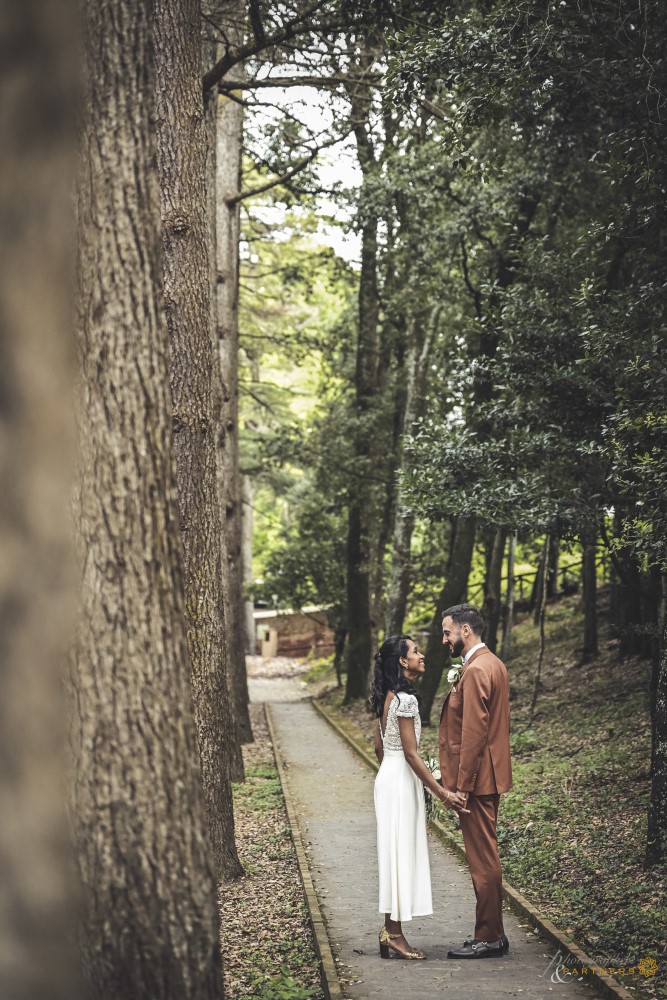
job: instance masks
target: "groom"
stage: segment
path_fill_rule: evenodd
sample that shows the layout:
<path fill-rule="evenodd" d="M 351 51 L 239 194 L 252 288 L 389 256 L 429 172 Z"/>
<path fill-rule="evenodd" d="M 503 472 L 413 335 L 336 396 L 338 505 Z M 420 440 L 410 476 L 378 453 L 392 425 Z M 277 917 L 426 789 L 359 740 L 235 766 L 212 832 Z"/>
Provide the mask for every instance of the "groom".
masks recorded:
<path fill-rule="evenodd" d="M 509 736 L 509 685 L 506 667 L 486 646 L 481 638 L 485 623 L 479 611 L 470 604 L 460 604 L 443 611 L 443 644 L 449 647 L 452 657 L 462 656 L 462 666 L 449 672 L 454 684 L 443 705 L 439 733 L 439 755 L 443 786 L 450 791 L 459 791 L 466 796 L 469 813 L 460 813 L 460 821 L 469 868 L 476 896 L 476 924 L 473 939 L 465 941 L 463 947 L 448 952 L 448 958 L 467 959 L 503 956 L 510 947 L 504 932 L 502 910 L 502 877 L 496 835 L 496 827 L 500 794 L 509 790 L 512 784 Z"/>

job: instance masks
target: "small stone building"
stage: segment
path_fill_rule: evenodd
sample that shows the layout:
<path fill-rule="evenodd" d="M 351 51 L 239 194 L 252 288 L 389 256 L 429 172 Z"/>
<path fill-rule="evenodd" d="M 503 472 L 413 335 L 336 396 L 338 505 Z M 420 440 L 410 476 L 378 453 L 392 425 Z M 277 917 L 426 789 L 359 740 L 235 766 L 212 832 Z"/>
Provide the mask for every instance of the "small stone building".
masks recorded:
<path fill-rule="evenodd" d="M 325 607 L 309 606 L 296 611 L 255 610 L 254 615 L 257 655 L 268 657 L 279 656 L 303 658 L 309 655 L 318 656 L 328 656 L 334 653 L 334 634 L 328 625 L 327 613 Z"/>

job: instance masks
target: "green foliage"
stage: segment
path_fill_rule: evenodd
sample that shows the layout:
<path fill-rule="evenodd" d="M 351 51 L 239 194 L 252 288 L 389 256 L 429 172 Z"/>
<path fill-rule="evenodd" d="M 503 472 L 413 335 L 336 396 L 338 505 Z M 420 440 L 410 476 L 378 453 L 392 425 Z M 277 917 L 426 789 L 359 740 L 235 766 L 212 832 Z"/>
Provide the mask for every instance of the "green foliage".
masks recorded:
<path fill-rule="evenodd" d="M 346 57 L 319 61 L 318 72 L 337 71 L 353 56 L 385 78 L 382 90 L 364 92 L 365 133 L 375 152 L 358 189 L 336 183 L 327 193 L 352 230 L 378 216 L 376 388 L 362 408 L 353 406 L 359 272 L 317 246 L 318 220 L 335 218 L 331 203 L 318 202 L 312 171 L 298 193 L 293 186 L 265 196 L 246 227 L 244 306 L 248 371 L 260 361 L 263 375 L 246 386 L 244 460 L 261 484 L 258 502 L 266 523 L 258 526 L 263 596 L 284 605 L 327 604 L 344 620 L 346 508 L 362 487 L 371 496 L 373 577 L 388 579 L 394 555 L 389 544 L 402 434 L 409 461 L 402 485 L 416 520 L 408 623 L 412 629 L 426 625 L 444 572 L 447 524 L 452 517 L 474 517 L 483 525 L 519 530 L 525 540 L 550 531 L 574 542 L 617 514 L 610 544 L 644 571 L 667 566 L 667 385 L 661 353 L 665 332 L 664 248 L 666 240 L 663 101 L 666 24 L 656 1 L 549 7 L 532 0 L 460 0 L 441 6 L 419 1 L 387 5 L 351 2 L 344 9 L 357 29 L 339 40 Z M 289 117 L 251 138 L 257 174 L 285 168 L 306 135 Z M 402 427 L 408 359 L 423 327 L 434 316 L 435 336 L 425 358 L 424 416 L 414 427 Z M 331 98 L 331 133 L 342 134 L 360 109 L 343 86 Z"/>
<path fill-rule="evenodd" d="M 511 750 L 513 755 L 520 755 L 535 750 L 538 746 L 536 735 L 533 729 L 529 729 L 519 732 L 515 732 L 511 734 Z"/>
<path fill-rule="evenodd" d="M 280 607 L 302 607 L 314 604 L 339 607 L 344 603 L 344 523 L 340 512 L 334 505 L 322 506 L 322 499 L 311 486 L 310 494 L 299 504 L 295 518 L 283 533 L 280 543 L 266 557 L 263 582 L 255 591 Z"/>
<path fill-rule="evenodd" d="M 264 765 L 246 770 L 246 782 L 233 785 L 235 798 L 243 802 L 245 807 L 259 814 L 264 814 L 279 807 L 283 802 L 282 789 L 277 771 L 273 766 Z"/>
<path fill-rule="evenodd" d="M 255 986 L 260 991 L 257 995 L 258 1000 L 307 1000 L 316 995 L 316 990 L 304 988 L 291 976 L 288 966 L 282 965 L 280 974 L 268 981 L 258 978 L 255 982 Z"/>
<path fill-rule="evenodd" d="M 659 108 L 664 96 L 652 82 L 664 66 L 665 25 L 656 3 L 624 7 L 560 5 L 546 14 L 539 4 L 500 0 L 490 5 L 456 4 L 431 15 L 428 32 L 415 19 L 394 37 L 387 81 L 397 106 L 430 101 L 438 115 L 423 151 L 440 212 L 427 192 L 431 215 L 424 254 L 427 259 L 431 233 L 440 253 L 451 254 L 447 285 L 461 306 L 448 320 L 456 335 L 440 345 L 445 352 L 432 365 L 437 386 L 429 412 L 413 435 L 407 490 L 414 509 L 425 517 L 474 516 L 485 523 L 574 536 L 622 501 L 626 512 L 617 542 L 653 565 L 667 566 L 667 483 L 661 458 L 666 442 L 667 386 L 658 356 L 665 329 L 664 247 L 667 223 L 664 210 L 664 126 Z M 409 164 L 418 189 L 423 171 L 418 159 Z"/>

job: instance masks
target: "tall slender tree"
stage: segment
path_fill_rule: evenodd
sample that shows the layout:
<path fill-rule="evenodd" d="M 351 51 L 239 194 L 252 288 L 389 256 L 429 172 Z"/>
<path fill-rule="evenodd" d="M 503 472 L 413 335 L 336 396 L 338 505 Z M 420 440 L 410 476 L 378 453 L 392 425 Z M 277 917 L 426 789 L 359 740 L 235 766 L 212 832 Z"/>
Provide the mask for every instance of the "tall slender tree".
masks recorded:
<path fill-rule="evenodd" d="M 482 610 L 486 622 L 485 642 L 493 652 L 496 652 L 498 632 L 502 610 L 501 581 L 506 535 L 504 531 L 498 528 L 492 531 L 487 542 L 487 567 L 484 586 L 484 598 Z"/>
<path fill-rule="evenodd" d="M 598 655 L 597 612 L 597 533 L 594 528 L 589 528 L 584 532 L 582 540 L 582 600 L 584 615 L 584 628 L 582 662 L 587 662 Z"/>
<path fill-rule="evenodd" d="M 361 268 L 359 282 L 357 327 L 354 379 L 354 404 L 357 421 L 354 437 L 354 449 L 359 475 L 349 498 L 347 537 L 347 619 L 348 629 L 346 701 L 366 696 L 371 658 L 372 623 L 371 618 L 371 562 L 372 516 L 371 475 L 373 408 L 378 370 L 380 305 L 378 283 L 378 230 L 380 219 L 373 197 L 373 185 L 378 168 L 371 124 L 372 91 L 369 85 L 362 82 L 352 84 L 348 88 L 358 160 L 363 177 L 361 197 Z M 361 52 L 353 54 L 359 63 L 357 70 L 360 75 L 370 70 L 373 59 L 371 47 L 364 47 Z"/>
<path fill-rule="evenodd" d="M 155 87 L 150 0 L 119 0 L 103 5 L 91 0 L 84 5 L 85 100 L 82 127 L 82 167 L 79 191 L 79 312 L 81 476 L 77 518 L 83 558 L 82 619 L 73 659 L 72 682 L 76 708 L 72 738 L 77 769 L 73 808 L 84 914 L 79 936 L 90 997 L 118 1000 L 130 997 L 221 998 L 222 986 L 215 872 L 206 818 L 193 713 L 183 596 L 181 549 L 171 443 L 172 420 L 168 376 L 168 333 L 162 309 L 162 271 L 159 234 L 160 200 L 155 171 Z"/>
<path fill-rule="evenodd" d="M 410 584 L 410 560 L 411 544 L 415 521 L 414 512 L 407 507 L 404 490 L 399 488 L 394 519 L 392 568 L 388 588 L 385 622 L 385 635 L 398 634 L 402 632 Z M 425 329 L 423 317 L 414 315 L 408 350 L 406 381 L 406 400 L 404 420 L 404 436 L 410 435 L 415 429 L 417 421 L 424 412 L 425 400 L 424 392 L 426 383 L 428 359 L 431 351 L 441 308 L 436 306 Z M 400 448 L 399 473 L 407 474 L 409 453 L 404 439 Z"/>
<path fill-rule="evenodd" d="M 517 532 L 511 531 L 509 539 L 507 562 L 507 582 L 503 620 L 502 643 L 500 657 L 503 661 L 507 661 L 511 658 L 512 640 L 512 631 L 514 620 L 514 608 L 516 588 L 515 583 L 515 563 L 517 539 Z"/>
<path fill-rule="evenodd" d="M 210 335 L 213 355 L 211 387 L 212 395 L 211 415 L 216 451 L 216 471 L 220 529 L 219 543 L 221 548 L 220 572 L 221 580 L 220 585 L 225 632 L 223 638 L 225 649 L 227 696 L 229 711 L 230 738 L 233 742 L 230 758 L 230 776 L 232 781 L 243 781 L 245 777 L 243 758 L 236 714 L 232 678 L 234 662 L 231 654 L 232 634 L 229 623 L 233 617 L 229 604 L 229 594 L 227 584 L 227 558 L 223 527 L 225 519 L 223 499 L 223 455 L 224 437 L 222 433 L 223 389 L 221 367 L 219 361 L 217 281 L 217 144 L 219 94 L 216 87 L 204 91 L 204 101 L 207 142 L 206 194 L 208 225 L 208 246 L 210 289 Z M 212 33 L 212 21 L 217 12 L 217 6 L 212 2 L 203 10 L 202 37 L 202 64 L 208 66 L 216 61 L 218 50 L 217 36 Z"/>
<path fill-rule="evenodd" d="M 217 338 L 222 394 L 222 401 L 218 433 L 218 453 L 224 549 L 223 566 L 225 603 L 230 641 L 230 687 L 239 738 L 244 743 L 253 739 L 248 707 L 249 700 L 245 659 L 246 644 L 243 587 L 242 483 L 239 459 L 239 268 L 240 200 L 243 140 L 243 105 L 232 95 L 220 95 L 217 108 L 216 199 Z M 240 0 L 224 4 L 218 15 L 218 26 L 228 48 L 239 48 L 245 39 L 245 4 Z M 244 80 L 244 62 L 237 62 L 226 73 L 226 82 Z"/>

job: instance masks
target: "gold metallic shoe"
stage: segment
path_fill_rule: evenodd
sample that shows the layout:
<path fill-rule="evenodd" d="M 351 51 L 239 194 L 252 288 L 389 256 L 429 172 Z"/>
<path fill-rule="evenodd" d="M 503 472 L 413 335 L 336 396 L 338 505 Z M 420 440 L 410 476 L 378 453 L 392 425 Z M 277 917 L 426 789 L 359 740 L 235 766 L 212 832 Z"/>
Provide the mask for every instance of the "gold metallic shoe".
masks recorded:
<path fill-rule="evenodd" d="M 395 952 L 396 956 L 403 959 L 416 960 L 423 960 L 427 958 L 423 951 L 413 950 L 403 951 L 392 943 L 392 939 L 402 938 L 402 933 L 392 934 L 383 926 L 380 930 L 379 935 L 380 954 L 382 959 L 390 959 L 390 954 L 389 949 Z"/>

